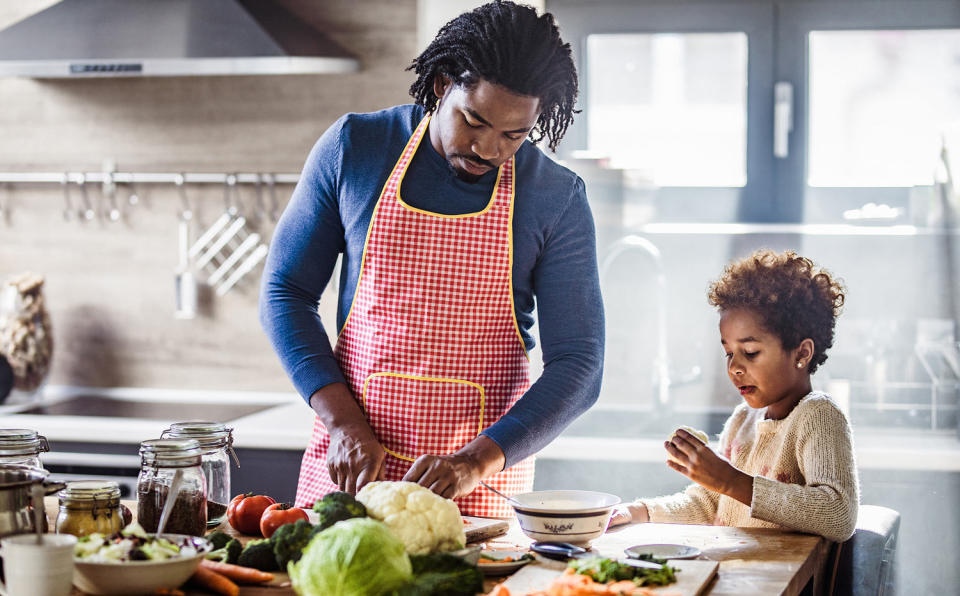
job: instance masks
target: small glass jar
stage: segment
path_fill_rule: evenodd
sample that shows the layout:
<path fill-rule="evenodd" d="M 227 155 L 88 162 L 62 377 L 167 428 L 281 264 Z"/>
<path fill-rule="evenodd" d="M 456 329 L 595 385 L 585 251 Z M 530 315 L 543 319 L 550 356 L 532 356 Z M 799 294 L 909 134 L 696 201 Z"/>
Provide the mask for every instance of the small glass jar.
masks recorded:
<path fill-rule="evenodd" d="M 67 487 L 59 492 L 59 511 L 56 521 L 56 532 L 82 537 L 94 533 L 110 535 L 119 531 L 123 526 L 123 518 L 120 507 L 121 492 L 117 483 L 110 481 L 93 480 L 68 482 Z"/>
<path fill-rule="evenodd" d="M 25 465 L 40 470 L 44 469 L 39 457 L 40 453 L 50 451 L 47 439 L 36 431 L 27 429 L 0 429 L 0 463 L 7 464 Z"/>
<path fill-rule="evenodd" d="M 194 439 L 199 443 L 202 453 L 202 466 L 207 484 L 207 527 L 219 526 L 226 518 L 227 508 L 231 498 L 231 478 L 228 451 L 239 468 L 239 461 L 232 447 L 233 440 L 232 429 L 221 423 L 213 422 L 197 421 L 195 422 L 181 422 L 173 424 L 161 434 L 162 438 Z"/>
<path fill-rule="evenodd" d="M 180 485 L 164 533 L 204 536 L 207 528 L 206 481 L 201 465 L 202 453 L 199 443 L 192 439 L 153 439 L 140 443 L 141 469 L 137 482 L 138 501 L 137 521 L 148 532 L 157 532 L 161 514 L 175 480 L 179 477 Z"/>

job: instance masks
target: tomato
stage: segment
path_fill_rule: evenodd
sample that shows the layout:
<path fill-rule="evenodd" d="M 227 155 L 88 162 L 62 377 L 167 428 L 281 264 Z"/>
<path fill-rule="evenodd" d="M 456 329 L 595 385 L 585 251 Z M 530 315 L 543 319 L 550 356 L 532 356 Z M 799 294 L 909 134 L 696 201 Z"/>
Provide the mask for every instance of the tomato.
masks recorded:
<path fill-rule="evenodd" d="M 265 495 L 255 495 L 251 493 L 236 495 L 229 504 L 227 512 L 227 519 L 230 525 L 238 531 L 244 534 L 255 535 L 260 535 L 260 519 L 265 509 L 276 502 L 273 498 Z"/>
<path fill-rule="evenodd" d="M 309 521 L 307 514 L 303 509 L 295 507 L 285 503 L 277 503 L 268 506 L 262 515 L 260 522 L 260 531 L 265 538 L 269 538 L 280 526 L 302 520 Z"/>

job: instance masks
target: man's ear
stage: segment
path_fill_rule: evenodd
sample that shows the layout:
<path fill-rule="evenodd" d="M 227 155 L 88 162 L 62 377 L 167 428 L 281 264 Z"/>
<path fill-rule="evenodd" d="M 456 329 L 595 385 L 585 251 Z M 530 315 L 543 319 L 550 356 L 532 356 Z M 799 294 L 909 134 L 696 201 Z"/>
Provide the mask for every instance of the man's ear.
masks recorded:
<path fill-rule="evenodd" d="M 438 74 L 434 77 L 433 86 L 434 94 L 437 96 L 438 100 L 442 98 L 449 89 L 452 83 L 448 76 L 442 74 Z"/>

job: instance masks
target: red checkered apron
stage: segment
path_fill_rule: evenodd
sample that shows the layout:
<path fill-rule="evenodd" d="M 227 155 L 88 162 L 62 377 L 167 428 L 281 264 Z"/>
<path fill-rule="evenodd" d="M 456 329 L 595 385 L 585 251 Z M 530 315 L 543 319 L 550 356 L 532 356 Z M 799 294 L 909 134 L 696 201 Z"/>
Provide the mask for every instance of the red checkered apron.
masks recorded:
<path fill-rule="evenodd" d="M 427 129 L 429 115 L 419 123 L 381 192 L 368 230 L 359 280 L 351 309 L 337 342 L 335 354 L 350 387 L 387 454 L 385 468 L 387 480 L 400 480 L 420 454 L 452 454 L 501 417 L 529 387 L 528 360 L 515 318 L 512 287 L 512 222 L 514 191 L 514 158 L 501 165 L 493 197 L 483 212 L 450 216 L 418 210 L 404 202 L 398 192 L 405 172 Z M 338 489 L 329 476 L 326 459 L 330 436 L 317 417 L 311 441 L 302 460 L 296 503 L 306 507 L 328 492 Z M 481 488 L 457 500 L 462 514 L 489 517 L 510 517 L 513 511 L 502 498 Z M 487 482 L 508 495 L 532 490 L 534 462 L 529 458 L 489 478 Z"/>

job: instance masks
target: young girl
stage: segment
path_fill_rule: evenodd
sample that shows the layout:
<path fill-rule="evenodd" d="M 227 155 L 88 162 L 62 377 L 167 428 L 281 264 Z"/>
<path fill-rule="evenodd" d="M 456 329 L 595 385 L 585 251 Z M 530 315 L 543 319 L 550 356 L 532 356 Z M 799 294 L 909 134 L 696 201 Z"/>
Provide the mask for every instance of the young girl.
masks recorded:
<path fill-rule="evenodd" d="M 819 534 L 833 541 L 844 541 L 853 534 L 858 513 L 859 491 L 850 427 L 846 417 L 828 395 L 811 390 L 810 376 L 827 358 L 825 352 L 832 344 L 835 320 L 844 302 L 843 286 L 829 274 L 794 252 L 759 251 L 744 259 L 730 264 L 709 289 L 709 302 L 718 308 L 721 343 L 725 352 L 728 377 L 744 399 L 726 422 L 717 453 L 682 428 L 665 445 L 669 466 L 694 481 L 685 491 L 666 497 L 638 500 L 617 512 L 610 525 L 632 522 L 662 522 L 779 528 Z"/>

